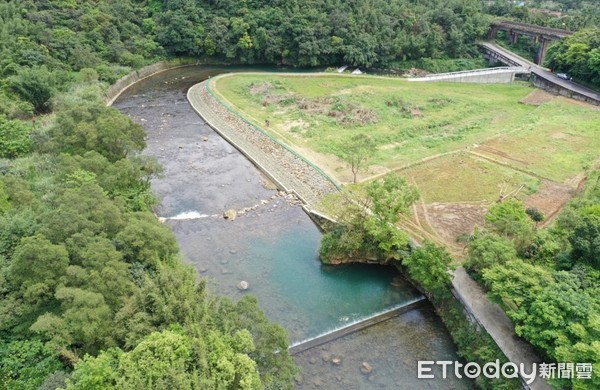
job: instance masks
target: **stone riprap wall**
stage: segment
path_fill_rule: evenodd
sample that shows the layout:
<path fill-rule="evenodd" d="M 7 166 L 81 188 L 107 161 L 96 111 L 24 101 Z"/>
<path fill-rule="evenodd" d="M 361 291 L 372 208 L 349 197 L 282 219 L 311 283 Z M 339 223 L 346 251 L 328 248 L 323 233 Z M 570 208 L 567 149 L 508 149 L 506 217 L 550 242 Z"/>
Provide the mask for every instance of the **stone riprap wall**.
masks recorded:
<path fill-rule="evenodd" d="M 210 126 L 254 163 L 263 173 L 276 183 L 279 188 L 290 193 L 294 193 L 307 204 L 309 209 L 317 206 L 324 195 L 338 191 L 337 184 L 322 171 L 294 152 L 288 147 L 273 138 L 241 116 L 224 102 L 215 96 L 210 87 L 216 79 L 211 79 L 198 84 L 188 90 L 188 99 L 193 108 Z"/>
<path fill-rule="evenodd" d="M 197 61 L 192 59 L 174 59 L 176 60 L 161 61 L 134 71 L 118 80 L 108 88 L 105 94 L 105 101 L 108 106 L 112 105 L 122 92 L 142 79 L 146 78 L 163 71 L 180 67 L 196 65 Z"/>

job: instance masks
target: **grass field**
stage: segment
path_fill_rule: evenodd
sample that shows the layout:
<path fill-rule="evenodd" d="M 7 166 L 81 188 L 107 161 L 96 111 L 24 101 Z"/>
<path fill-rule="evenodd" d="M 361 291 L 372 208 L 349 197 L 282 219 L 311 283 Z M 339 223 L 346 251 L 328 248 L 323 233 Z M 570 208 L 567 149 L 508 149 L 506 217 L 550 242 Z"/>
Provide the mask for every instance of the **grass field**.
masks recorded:
<path fill-rule="evenodd" d="M 425 204 L 446 203 L 449 211 L 438 213 L 441 219 L 453 212 L 453 202 L 488 204 L 514 189 L 523 187 L 518 196 L 527 202 L 529 196 L 535 194 L 535 202 L 548 211 L 561 207 L 565 197 L 576 185 L 582 171 L 597 165 L 600 154 L 600 112 L 598 108 L 561 97 L 555 97 L 522 83 L 503 84 L 417 83 L 400 79 L 329 75 L 236 74 L 212 80 L 213 90 L 243 116 L 295 149 L 340 182 L 349 182 L 351 178 L 350 168 L 339 158 L 345 141 L 354 134 L 365 133 L 374 140 L 378 150 L 371 156 L 369 167 L 359 172 L 359 180 L 367 180 L 396 170 L 420 189 L 422 197 L 421 224 L 431 222 L 434 216 L 427 216 Z M 446 237 L 462 233 L 461 228 L 451 234 L 440 234 Z"/>
<path fill-rule="evenodd" d="M 467 153 L 456 153 L 458 154 L 447 155 L 401 171 L 402 175 L 419 188 L 423 199 L 426 203 L 439 202 L 495 202 L 503 189 L 506 194 L 522 185 L 525 187 L 519 193 L 524 196 L 535 192 L 540 184 L 539 180 L 528 176 L 512 169 L 495 164 Z"/>

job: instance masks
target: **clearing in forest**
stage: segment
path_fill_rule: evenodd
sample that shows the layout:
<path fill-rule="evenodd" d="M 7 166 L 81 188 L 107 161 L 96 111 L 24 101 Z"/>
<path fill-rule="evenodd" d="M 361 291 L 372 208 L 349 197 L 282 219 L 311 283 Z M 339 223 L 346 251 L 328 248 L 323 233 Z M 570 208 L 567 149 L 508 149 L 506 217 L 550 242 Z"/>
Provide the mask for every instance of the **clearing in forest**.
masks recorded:
<path fill-rule="evenodd" d="M 522 83 L 504 84 L 411 83 L 401 79 L 330 74 L 302 75 L 252 74 L 232 74 L 218 77 L 211 82 L 212 91 L 247 119 L 288 145 L 338 181 L 348 183 L 352 181 L 351 167 L 341 158 L 347 140 L 357 134 L 367 134 L 376 145 L 368 165 L 358 173 L 358 181 L 366 181 L 396 170 L 420 189 L 422 197 L 414 212 L 414 224 L 451 247 L 460 248 L 452 239 L 468 231 L 479 218 L 473 210 L 483 215 L 486 206 L 504 196 L 512 194 L 550 215 L 568 199 L 583 176 L 582 172 L 598 163 L 600 148 L 600 112 L 598 108 L 560 97 L 549 96 L 539 99 L 540 92 Z M 461 210 L 469 210 L 470 224 L 447 222 L 461 219 Z"/>

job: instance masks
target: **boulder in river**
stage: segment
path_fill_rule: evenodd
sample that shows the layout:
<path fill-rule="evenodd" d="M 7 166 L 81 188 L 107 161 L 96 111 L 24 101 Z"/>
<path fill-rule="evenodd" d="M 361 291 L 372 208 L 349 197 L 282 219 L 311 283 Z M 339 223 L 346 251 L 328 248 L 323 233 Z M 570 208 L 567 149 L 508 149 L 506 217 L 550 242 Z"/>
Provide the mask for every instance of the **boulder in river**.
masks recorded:
<path fill-rule="evenodd" d="M 360 369 L 362 373 L 366 375 L 372 372 L 373 371 L 373 367 L 367 362 L 365 360 L 362 364 Z"/>
<path fill-rule="evenodd" d="M 237 288 L 240 290 L 247 290 L 249 287 L 249 283 L 246 281 L 241 280 L 237 285 Z"/>
<path fill-rule="evenodd" d="M 226 219 L 232 220 L 232 221 L 236 219 L 237 214 L 236 210 L 232 209 L 228 209 L 228 210 L 224 212 L 223 217 Z"/>

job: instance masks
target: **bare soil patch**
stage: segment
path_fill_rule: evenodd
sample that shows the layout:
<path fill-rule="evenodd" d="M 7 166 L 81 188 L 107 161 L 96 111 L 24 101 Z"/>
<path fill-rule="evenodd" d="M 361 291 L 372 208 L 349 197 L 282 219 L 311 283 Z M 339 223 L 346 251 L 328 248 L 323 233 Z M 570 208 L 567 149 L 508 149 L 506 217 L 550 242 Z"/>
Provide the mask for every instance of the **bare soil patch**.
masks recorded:
<path fill-rule="evenodd" d="M 536 89 L 524 98 L 519 101 L 520 103 L 537 106 L 538 106 L 552 100 L 557 97 L 541 89 Z"/>
<path fill-rule="evenodd" d="M 263 94 L 269 91 L 273 88 L 273 84 L 270 82 L 266 81 L 264 82 L 258 83 L 254 83 L 249 86 L 249 91 L 252 96 L 254 96 L 258 94 Z"/>
<path fill-rule="evenodd" d="M 542 184 L 537 192 L 527 197 L 524 201 L 526 207 L 534 207 L 544 213 L 547 221 L 552 219 L 575 193 L 577 189 L 569 185 L 543 180 Z"/>
<path fill-rule="evenodd" d="M 482 226 L 484 222 L 484 216 L 487 211 L 486 203 L 439 203 L 437 202 L 424 205 L 424 209 L 427 214 L 426 221 L 439 237 L 445 241 L 450 247 L 457 247 L 456 239 L 463 234 L 471 234 L 476 225 Z M 423 208 L 419 208 L 419 218 L 422 224 L 425 220 L 425 215 L 423 215 Z"/>

